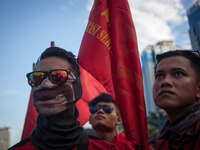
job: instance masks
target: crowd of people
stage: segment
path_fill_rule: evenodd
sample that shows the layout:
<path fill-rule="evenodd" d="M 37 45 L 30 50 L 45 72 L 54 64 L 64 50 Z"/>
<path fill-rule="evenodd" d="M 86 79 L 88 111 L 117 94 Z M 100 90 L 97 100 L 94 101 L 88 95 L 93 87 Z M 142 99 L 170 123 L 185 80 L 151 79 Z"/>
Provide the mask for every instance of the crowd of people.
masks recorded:
<path fill-rule="evenodd" d="M 43 52 L 39 58 L 34 71 L 27 74 L 28 82 L 32 89 L 33 103 L 39 115 L 37 119 L 37 124 L 31 135 L 10 148 L 9 150 L 69 150 L 134 150 L 134 144 L 126 139 L 125 134 L 116 132 L 116 127 L 122 123 L 122 119 L 119 108 L 112 97 L 107 93 L 102 93 L 98 96 L 89 102 L 89 109 L 91 114 L 89 120 L 94 130 L 94 136 L 88 134 L 80 124 L 78 120 L 79 113 L 75 103 L 82 97 L 82 89 L 80 77 L 80 71 L 74 55 L 70 52 L 58 47 L 50 47 Z M 157 63 L 155 67 L 155 79 L 153 87 L 153 96 L 155 104 L 166 112 L 168 119 L 158 137 L 159 141 L 156 146 L 155 150 L 195 150 L 200 149 L 200 63 L 200 55 L 198 50 L 174 50 L 157 55 Z"/>

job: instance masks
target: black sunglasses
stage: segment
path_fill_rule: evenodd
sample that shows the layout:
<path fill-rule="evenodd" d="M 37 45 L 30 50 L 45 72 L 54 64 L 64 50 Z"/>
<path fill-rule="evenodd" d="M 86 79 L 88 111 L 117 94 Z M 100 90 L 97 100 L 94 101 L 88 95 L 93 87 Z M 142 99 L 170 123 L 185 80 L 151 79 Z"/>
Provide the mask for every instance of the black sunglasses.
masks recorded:
<path fill-rule="evenodd" d="M 91 114 L 93 114 L 97 112 L 100 108 L 102 108 L 104 112 L 108 114 L 112 113 L 114 108 L 112 107 L 114 106 L 108 105 L 102 105 L 104 106 L 97 105 L 93 105 L 92 107 L 91 105 L 89 109 Z"/>
<path fill-rule="evenodd" d="M 38 71 L 27 73 L 27 75 L 26 75 L 28 79 L 28 84 L 33 87 L 36 86 L 40 85 L 42 82 L 46 77 L 48 75 L 50 81 L 54 84 L 60 85 L 65 83 L 67 81 L 69 73 L 75 81 L 76 77 L 68 70 L 60 69 L 55 69 L 57 70 L 45 71 Z"/>
<path fill-rule="evenodd" d="M 198 56 L 199 57 L 200 57 L 200 53 L 199 50 L 193 49 L 195 50 L 191 49 L 186 49 L 184 50 L 178 50 L 176 51 L 185 52 L 190 52 Z"/>

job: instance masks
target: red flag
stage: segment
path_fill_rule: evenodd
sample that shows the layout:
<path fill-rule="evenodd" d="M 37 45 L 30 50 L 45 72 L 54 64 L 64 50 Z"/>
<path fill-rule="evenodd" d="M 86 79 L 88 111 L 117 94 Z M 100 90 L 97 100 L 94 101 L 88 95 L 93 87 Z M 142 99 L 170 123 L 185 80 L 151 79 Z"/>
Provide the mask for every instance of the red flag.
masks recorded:
<path fill-rule="evenodd" d="M 32 95 L 31 93 L 29 101 L 28 108 L 25 120 L 24 127 L 22 134 L 21 140 L 22 140 L 30 136 L 36 125 L 36 121 L 38 114 L 35 109 L 34 105 L 33 104 L 33 100 Z"/>
<path fill-rule="evenodd" d="M 78 57 L 78 64 L 82 67 L 102 84 L 105 88 L 113 97 L 120 108 L 121 113 L 126 136 L 128 140 L 129 140 L 134 144 L 136 149 L 148 150 L 148 140 L 147 123 L 146 110 L 144 96 L 142 74 L 137 43 L 136 33 L 135 28 L 133 23 L 129 6 L 127 0 L 95 0 L 94 4 L 89 17 L 89 21 L 87 26 L 85 32 L 80 49 Z"/>

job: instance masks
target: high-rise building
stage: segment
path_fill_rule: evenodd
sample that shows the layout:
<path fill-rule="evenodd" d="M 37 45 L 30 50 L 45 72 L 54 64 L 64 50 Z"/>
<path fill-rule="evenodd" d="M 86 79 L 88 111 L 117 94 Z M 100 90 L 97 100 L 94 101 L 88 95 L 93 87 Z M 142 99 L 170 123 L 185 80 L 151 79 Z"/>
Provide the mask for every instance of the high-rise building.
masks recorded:
<path fill-rule="evenodd" d="M 154 81 L 154 69 L 156 62 L 156 55 L 170 50 L 183 49 L 175 45 L 173 41 L 161 41 L 154 45 L 150 45 L 142 52 L 141 57 L 142 69 L 143 75 L 144 91 L 146 107 L 147 112 L 147 116 L 151 115 L 150 114 L 150 112 L 156 112 L 157 110 L 157 108 L 155 104 L 154 103 L 152 93 L 152 88 Z"/>
<path fill-rule="evenodd" d="M 189 25 L 190 26 L 189 33 L 191 44 L 193 49 L 197 49 L 200 50 L 200 0 L 198 0 L 187 12 L 188 19 Z"/>
<path fill-rule="evenodd" d="M 3 127 L 5 128 L 0 128 L 0 150 L 7 150 L 10 146 L 10 142 L 11 128 L 7 127 Z"/>

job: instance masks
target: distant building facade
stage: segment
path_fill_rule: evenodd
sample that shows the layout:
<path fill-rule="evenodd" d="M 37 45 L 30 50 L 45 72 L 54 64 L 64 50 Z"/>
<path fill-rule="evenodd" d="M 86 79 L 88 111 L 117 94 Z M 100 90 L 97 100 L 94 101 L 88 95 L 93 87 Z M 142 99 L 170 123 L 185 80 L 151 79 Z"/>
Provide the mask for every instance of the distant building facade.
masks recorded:
<path fill-rule="evenodd" d="M 189 33 L 191 44 L 193 49 L 197 49 L 200 50 L 200 0 L 198 0 L 187 12 L 188 19 L 189 25 L 190 26 Z"/>
<path fill-rule="evenodd" d="M 3 127 L 5 128 L 0 128 L 0 150 L 7 150 L 10 146 L 10 140 L 11 132 L 11 128 L 7 127 Z"/>
<path fill-rule="evenodd" d="M 154 45 L 150 45 L 142 52 L 141 57 L 142 68 L 143 76 L 144 91 L 146 107 L 147 112 L 147 116 L 151 115 L 150 114 L 150 112 L 157 112 L 157 108 L 155 104 L 154 103 L 152 93 L 152 88 L 154 81 L 154 69 L 156 62 L 156 55 L 170 50 L 183 49 L 175 45 L 173 41 L 161 41 Z"/>

